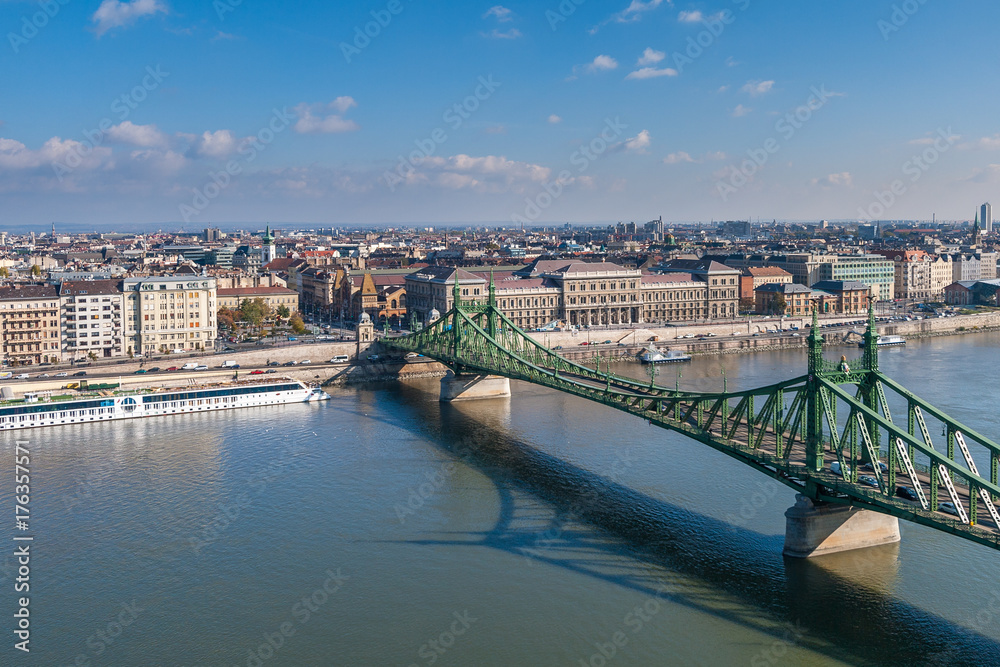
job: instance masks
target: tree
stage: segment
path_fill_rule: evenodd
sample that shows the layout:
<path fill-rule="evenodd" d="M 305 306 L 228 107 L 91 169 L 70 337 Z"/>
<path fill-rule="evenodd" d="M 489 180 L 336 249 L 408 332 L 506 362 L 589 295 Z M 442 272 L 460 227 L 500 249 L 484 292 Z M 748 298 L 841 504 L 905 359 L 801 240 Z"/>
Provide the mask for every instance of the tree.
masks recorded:
<path fill-rule="evenodd" d="M 277 315 L 279 318 L 286 319 L 290 316 L 290 310 L 286 305 L 282 305 L 277 308 Z"/>
<path fill-rule="evenodd" d="M 256 298 L 252 300 L 244 299 L 240 308 L 244 321 L 250 324 L 255 329 L 260 327 L 268 313 L 268 307 L 262 298 Z"/>
<path fill-rule="evenodd" d="M 0 278 L 8 278 L 10 277 L 10 273 L 8 268 L 4 266 L 5 267 L 0 267 Z"/>
<path fill-rule="evenodd" d="M 786 313 L 787 303 L 785 297 L 781 294 L 776 294 L 771 303 L 771 312 L 775 315 L 782 315 Z"/>
<path fill-rule="evenodd" d="M 87 356 L 92 362 L 97 360 L 98 357 L 94 351 L 90 351 Z"/>
<path fill-rule="evenodd" d="M 748 313 L 753 311 L 755 307 L 755 303 L 753 297 L 745 297 L 740 300 L 740 313 Z"/>
<path fill-rule="evenodd" d="M 293 331 L 297 334 L 301 334 L 306 331 L 306 327 L 301 317 L 297 314 L 292 316 L 289 323 Z"/>
<path fill-rule="evenodd" d="M 30 273 L 31 275 L 36 277 L 41 275 L 42 271 L 40 266 L 37 264 L 33 264 L 31 268 Z"/>

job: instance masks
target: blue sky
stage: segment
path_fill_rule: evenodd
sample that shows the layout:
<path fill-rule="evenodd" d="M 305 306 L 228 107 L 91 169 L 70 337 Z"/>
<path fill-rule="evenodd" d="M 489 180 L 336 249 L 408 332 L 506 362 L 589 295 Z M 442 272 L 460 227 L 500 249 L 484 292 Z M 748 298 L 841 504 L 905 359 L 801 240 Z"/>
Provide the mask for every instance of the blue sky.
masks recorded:
<path fill-rule="evenodd" d="M 237 222 L 365 223 L 544 222 L 753 219 L 968 219 L 1000 186 L 997 59 L 987 27 L 1000 24 L 1000 7 L 994 2 L 845 0 L 837 3 L 783 3 L 743 0 L 692 2 L 663 0 L 496 2 L 402 0 L 266 3 L 250 0 L 0 1 L 2 95 L 0 99 L 0 207 L 3 225 L 46 224 L 54 220 L 90 224 L 160 223 L 188 228 Z"/>

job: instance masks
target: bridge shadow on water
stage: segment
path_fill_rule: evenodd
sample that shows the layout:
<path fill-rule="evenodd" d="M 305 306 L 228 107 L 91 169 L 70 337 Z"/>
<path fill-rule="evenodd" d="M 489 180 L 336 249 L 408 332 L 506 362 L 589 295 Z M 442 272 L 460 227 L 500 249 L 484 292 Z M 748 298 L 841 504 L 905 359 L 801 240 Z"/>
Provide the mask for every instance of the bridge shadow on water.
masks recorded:
<path fill-rule="evenodd" d="M 408 410 L 407 421 L 430 434 L 445 451 L 492 479 L 500 495 L 501 513 L 493 529 L 480 533 L 443 534 L 409 543 L 490 548 L 521 556 L 537 564 L 558 567 L 723 619 L 774 637 L 780 648 L 784 641 L 853 664 L 892 665 L 1000 665 L 1000 642 L 894 597 L 890 589 L 897 570 L 898 544 L 810 560 L 782 558 L 783 535 L 765 535 L 656 499 L 548 454 L 517 438 L 509 429 L 461 405 L 439 403 L 420 389 L 405 386 L 392 390 L 398 406 Z"/>

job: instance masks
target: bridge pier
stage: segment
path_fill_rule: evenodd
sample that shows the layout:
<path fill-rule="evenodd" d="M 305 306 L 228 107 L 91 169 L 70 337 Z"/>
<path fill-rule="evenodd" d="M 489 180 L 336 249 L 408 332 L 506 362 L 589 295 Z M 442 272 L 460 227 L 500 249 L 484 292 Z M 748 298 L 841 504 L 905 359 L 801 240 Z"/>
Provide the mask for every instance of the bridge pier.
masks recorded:
<path fill-rule="evenodd" d="M 440 382 L 441 389 L 440 400 L 447 402 L 465 400 L 485 399 L 511 397 L 509 378 L 490 375 L 464 374 L 456 375 L 450 371 Z"/>
<path fill-rule="evenodd" d="M 897 518 L 879 513 L 847 506 L 826 504 L 816 505 L 806 496 L 796 494 L 796 504 L 786 511 L 786 532 L 783 555 L 799 558 L 806 558 L 874 546 L 899 542 L 900 536 Z"/>

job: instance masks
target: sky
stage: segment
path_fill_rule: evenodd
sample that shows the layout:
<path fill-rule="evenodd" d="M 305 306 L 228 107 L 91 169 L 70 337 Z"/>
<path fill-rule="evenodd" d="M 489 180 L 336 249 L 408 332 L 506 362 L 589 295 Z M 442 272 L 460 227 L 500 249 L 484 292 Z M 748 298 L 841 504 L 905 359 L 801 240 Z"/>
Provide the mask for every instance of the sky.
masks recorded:
<path fill-rule="evenodd" d="M 2 94 L 0 98 L 0 225 L 7 227 L 65 222 L 124 228 L 136 224 L 192 229 L 243 222 L 388 225 L 412 223 L 544 224 L 565 222 L 758 220 L 969 220 L 983 201 L 1000 200 L 1000 88 L 992 81 L 1000 55 L 989 40 L 987 27 L 1000 25 L 1000 3 L 990 0 L 843 0 L 839 2 L 537 0 L 520 2 L 416 0 L 262 2 L 258 0 L 0 0 Z"/>

